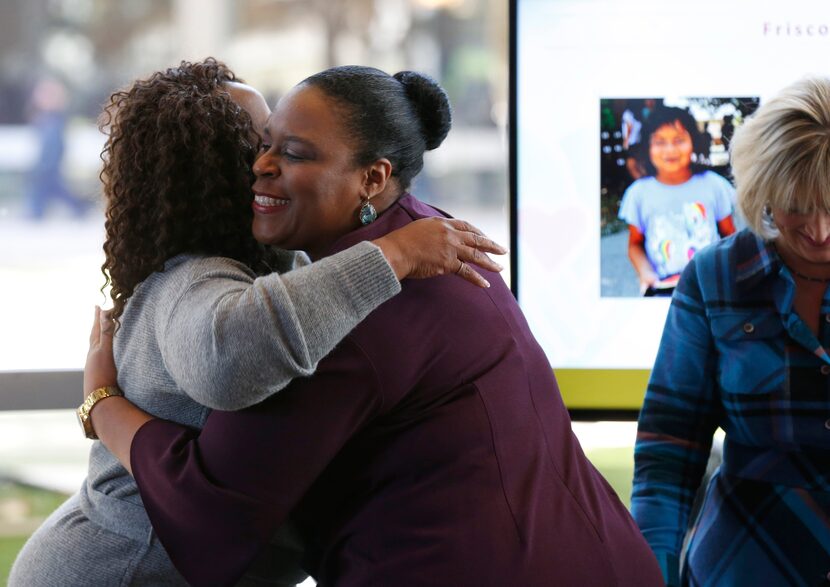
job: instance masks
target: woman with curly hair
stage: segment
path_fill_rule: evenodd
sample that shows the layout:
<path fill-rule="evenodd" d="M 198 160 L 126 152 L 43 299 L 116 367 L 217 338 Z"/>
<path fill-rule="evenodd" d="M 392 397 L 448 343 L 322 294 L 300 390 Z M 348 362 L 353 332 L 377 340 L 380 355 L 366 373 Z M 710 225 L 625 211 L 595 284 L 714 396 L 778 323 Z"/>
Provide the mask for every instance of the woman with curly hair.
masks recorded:
<path fill-rule="evenodd" d="M 486 273 L 494 287 L 483 290 L 457 279 L 405 280 L 401 293 L 370 314 L 319 365 L 313 376 L 296 379 L 283 391 L 250 408 L 232 412 L 212 411 L 201 430 L 148 415 L 122 396 L 106 399 L 90 416 L 103 443 L 133 472 L 152 525 L 176 567 L 193 586 L 233 586 L 263 555 L 276 529 L 290 519 L 306 546 L 301 565 L 323 586 L 574 586 L 662 586 L 659 565 L 623 504 L 587 459 L 574 436 L 552 370 L 509 289 L 497 274 Z M 337 67 L 311 76 L 284 96 L 267 122 L 262 151 L 254 166 L 257 204 L 254 233 L 328 259 L 356 243 L 442 214 L 406 192 L 411 180 L 422 167 L 424 150 L 437 148 L 448 134 L 451 117 L 446 93 L 433 81 L 412 71 L 389 75 L 373 68 Z M 108 335 L 99 328 L 93 331 L 85 376 L 85 391 L 116 382 Z M 353 220 L 354 207 L 363 199 L 365 216 L 378 218 L 362 227 Z"/>
<path fill-rule="evenodd" d="M 132 402 L 151 413 L 191 427 L 201 427 L 211 408 L 237 410 L 260 402 L 295 378 L 312 374 L 318 361 L 370 312 L 400 291 L 400 278 L 427 277 L 464 268 L 463 276 L 480 285 L 484 280 L 463 261 L 474 261 L 485 268 L 495 265 L 481 251 L 502 251 L 463 221 L 424 221 L 310 264 L 305 256 L 267 248 L 267 234 L 258 244 L 251 232 L 255 209 L 263 208 L 260 195 L 254 203 L 251 167 L 260 142 L 258 132 L 270 112 L 260 94 L 241 83 L 225 65 L 211 59 L 158 72 L 111 96 L 101 121 L 108 134 L 101 177 L 107 202 L 104 274 L 112 289 L 113 317 L 119 326 L 115 353 L 124 392 Z M 53 514 L 24 546 L 11 572 L 10 586 L 184 585 L 152 530 L 132 476 L 99 441 L 91 448 L 88 477 L 81 490 Z M 96 402 L 118 391 L 100 388 L 78 411 L 87 437 L 97 438 L 88 415 Z M 288 560 L 299 552 L 286 532 L 276 539 L 275 555 Z M 266 215 L 290 212 L 295 203 L 279 202 Z M 305 224 L 313 228 L 320 218 L 308 217 Z M 351 221 L 357 222 L 357 205 Z"/>

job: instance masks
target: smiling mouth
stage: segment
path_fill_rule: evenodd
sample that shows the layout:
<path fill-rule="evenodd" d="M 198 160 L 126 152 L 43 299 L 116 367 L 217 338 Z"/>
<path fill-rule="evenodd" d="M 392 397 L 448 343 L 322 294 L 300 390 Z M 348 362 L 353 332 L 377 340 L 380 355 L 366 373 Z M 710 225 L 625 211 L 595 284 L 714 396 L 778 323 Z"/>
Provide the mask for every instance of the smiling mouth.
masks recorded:
<path fill-rule="evenodd" d="M 289 199 L 281 199 L 275 198 L 268 196 L 256 194 L 254 198 L 254 202 L 258 205 L 264 207 L 271 207 L 284 206 L 289 203 Z"/>
<path fill-rule="evenodd" d="M 815 241 L 814 239 L 807 235 L 802 233 L 802 237 L 806 240 L 809 245 L 814 248 L 827 248 L 830 244 L 830 237 L 822 242 Z"/>

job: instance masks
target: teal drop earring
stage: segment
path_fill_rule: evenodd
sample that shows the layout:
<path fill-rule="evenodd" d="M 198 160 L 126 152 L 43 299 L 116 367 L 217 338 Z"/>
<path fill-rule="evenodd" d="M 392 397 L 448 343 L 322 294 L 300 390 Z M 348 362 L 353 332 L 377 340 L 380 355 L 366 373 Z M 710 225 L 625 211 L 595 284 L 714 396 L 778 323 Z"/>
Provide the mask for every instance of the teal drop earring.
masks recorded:
<path fill-rule="evenodd" d="M 359 210 L 359 219 L 362 225 L 367 225 L 373 223 L 377 218 L 377 212 L 375 208 L 371 203 L 369 198 L 367 197 Z"/>

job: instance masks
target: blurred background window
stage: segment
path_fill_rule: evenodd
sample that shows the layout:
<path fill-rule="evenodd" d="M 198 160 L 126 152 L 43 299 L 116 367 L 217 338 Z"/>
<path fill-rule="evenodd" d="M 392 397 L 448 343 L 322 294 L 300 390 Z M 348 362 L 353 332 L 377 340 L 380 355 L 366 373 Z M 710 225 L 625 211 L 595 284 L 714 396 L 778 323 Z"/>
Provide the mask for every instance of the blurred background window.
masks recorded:
<path fill-rule="evenodd" d="M 70 493 L 77 490 L 85 474 L 89 443 L 80 437 L 72 410 L 13 411 L 29 405 L 27 394 L 38 394 L 38 406 L 64 408 L 80 401 L 79 375 L 85 356 L 93 305 L 105 303 L 102 273 L 103 211 L 98 176 L 104 139 L 95 122 L 109 94 L 134 79 L 179 62 L 213 56 L 228 63 L 238 75 L 261 90 L 271 104 L 304 77 L 330 66 L 350 63 L 376 66 L 390 73 L 411 68 L 431 75 L 446 88 L 454 108 L 454 128 L 440 149 L 427 155 L 424 170 L 413 185 L 413 193 L 450 213 L 473 222 L 502 243 L 508 243 L 506 104 L 508 90 L 507 3 L 502 0 L 132 0 L 123 3 L 100 0 L 8 0 L 0 4 L 0 332 L 0 584 L 4 584 L 11 562 L 28 534 Z"/>

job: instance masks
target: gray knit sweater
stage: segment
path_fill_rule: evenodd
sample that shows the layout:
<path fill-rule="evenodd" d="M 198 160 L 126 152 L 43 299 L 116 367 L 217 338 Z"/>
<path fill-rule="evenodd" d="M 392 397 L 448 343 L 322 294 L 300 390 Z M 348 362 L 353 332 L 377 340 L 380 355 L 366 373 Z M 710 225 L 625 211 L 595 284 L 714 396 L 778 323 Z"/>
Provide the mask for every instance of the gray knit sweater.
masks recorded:
<path fill-rule="evenodd" d="M 399 283 L 379 249 L 366 241 L 311 265 L 304 256 L 283 254 L 283 267 L 304 265 L 289 272 L 256 277 L 246 266 L 226 258 L 181 255 L 168 261 L 163 272 L 155 273 L 140 284 L 126 305 L 115 340 L 115 356 L 121 389 L 135 405 L 156 416 L 195 427 L 202 426 L 209 409 L 236 410 L 255 404 L 284 387 L 291 379 L 312 374 L 317 364 L 366 315 L 401 289 Z M 81 492 L 82 509 L 90 520 L 112 530 L 146 541 L 151 529 L 134 480 L 105 447 L 96 440 L 91 449 L 88 478 Z"/>

